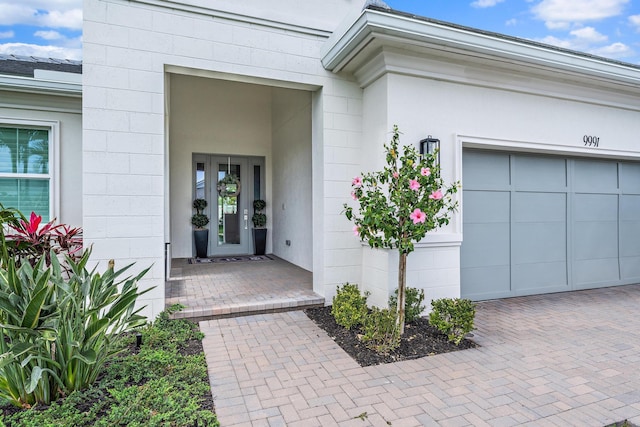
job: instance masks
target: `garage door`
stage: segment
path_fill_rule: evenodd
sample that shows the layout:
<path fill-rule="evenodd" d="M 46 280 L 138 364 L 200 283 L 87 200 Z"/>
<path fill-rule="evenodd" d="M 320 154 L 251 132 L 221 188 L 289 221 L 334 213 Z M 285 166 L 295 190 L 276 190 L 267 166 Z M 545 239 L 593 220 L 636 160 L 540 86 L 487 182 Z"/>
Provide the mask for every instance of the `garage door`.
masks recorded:
<path fill-rule="evenodd" d="M 463 242 L 461 250 L 461 296 L 477 300 L 583 289 L 635 283 L 640 283 L 640 167 L 638 163 L 507 153 L 465 149 L 463 156 Z"/>

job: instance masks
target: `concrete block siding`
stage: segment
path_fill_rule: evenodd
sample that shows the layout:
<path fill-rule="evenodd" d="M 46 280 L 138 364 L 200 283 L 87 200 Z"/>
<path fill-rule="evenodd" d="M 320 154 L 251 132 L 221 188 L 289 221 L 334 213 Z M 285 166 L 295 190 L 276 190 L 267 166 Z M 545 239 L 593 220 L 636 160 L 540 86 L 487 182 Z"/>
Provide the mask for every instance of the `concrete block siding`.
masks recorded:
<path fill-rule="evenodd" d="M 209 9 L 190 2 L 184 2 L 182 10 L 165 8 L 161 0 L 152 5 L 135 2 L 84 0 L 84 77 L 83 220 L 86 243 L 94 245 L 94 260 L 99 263 L 113 258 L 120 265 L 134 261 L 136 270 L 154 265 L 141 285 L 156 288 L 140 302 L 148 306 L 146 314 L 154 316 L 164 307 L 164 244 L 167 239 L 167 140 L 165 127 L 166 71 L 175 71 L 195 75 L 206 74 L 224 79 L 296 88 L 318 93 L 322 102 L 314 104 L 313 121 L 323 124 L 318 135 L 324 152 L 320 162 L 314 161 L 314 181 L 321 175 L 327 179 L 320 194 L 314 194 L 315 215 L 321 215 L 326 235 L 314 236 L 314 262 L 324 271 L 314 271 L 314 289 L 321 294 L 350 278 L 350 267 L 360 267 L 359 243 L 342 238 L 333 244 L 334 237 L 350 234 L 350 226 L 339 213 L 352 176 L 360 171 L 358 154 L 362 124 L 362 91 L 356 83 L 325 71 L 319 59 L 321 49 L 337 23 L 325 17 L 324 28 L 310 28 L 256 19 Z M 341 269 L 341 274 L 328 273 L 335 267 Z M 356 10 L 363 5 L 349 4 L 348 8 Z M 333 242 L 325 248 L 324 242 Z"/>
<path fill-rule="evenodd" d="M 436 245 L 428 247 L 419 246 L 407 257 L 407 269 L 406 286 L 425 290 L 426 312 L 430 311 L 429 303 L 431 299 L 460 297 L 459 252 L 459 245 L 455 244 L 451 246 Z M 372 305 L 380 307 L 388 307 L 388 296 L 394 293 L 398 284 L 398 261 L 399 253 L 395 250 L 382 250 L 363 247 L 362 280 L 361 289 L 371 292 L 368 302 Z"/>

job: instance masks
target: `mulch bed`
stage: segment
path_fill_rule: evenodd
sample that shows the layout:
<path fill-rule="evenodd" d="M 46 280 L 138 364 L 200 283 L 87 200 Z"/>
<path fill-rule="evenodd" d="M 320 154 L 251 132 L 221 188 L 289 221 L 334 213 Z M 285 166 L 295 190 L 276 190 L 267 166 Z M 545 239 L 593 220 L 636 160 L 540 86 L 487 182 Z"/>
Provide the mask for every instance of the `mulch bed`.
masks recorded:
<path fill-rule="evenodd" d="M 305 314 L 322 329 L 346 352 L 363 367 L 412 359 L 466 349 L 474 348 L 479 346 L 469 339 L 464 339 L 458 346 L 448 341 L 446 336 L 430 325 L 427 318 L 421 318 L 410 324 L 405 324 L 405 332 L 402 337 L 400 347 L 386 355 L 380 354 L 366 347 L 359 337 L 364 332 L 358 328 L 349 330 L 337 324 L 331 313 L 331 307 L 305 309 Z"/>

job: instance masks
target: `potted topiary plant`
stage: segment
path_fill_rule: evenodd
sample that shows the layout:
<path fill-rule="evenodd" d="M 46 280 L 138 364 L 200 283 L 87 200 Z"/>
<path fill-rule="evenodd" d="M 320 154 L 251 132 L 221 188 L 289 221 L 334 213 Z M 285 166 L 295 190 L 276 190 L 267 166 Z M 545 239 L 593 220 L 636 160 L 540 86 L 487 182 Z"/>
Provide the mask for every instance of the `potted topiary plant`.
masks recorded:
<path fill-rule="evenodd" d="M 265 228 L 267 220 L 266 215 L 261 212 L 266 206 L 266 201 L 257 198 L 253 203 L 254 214 L 252 217 L 252 221 L 254 226 L 253 233 L 254 251 L 255 255 L 264 255 L 265 251 L 266 243 L 267 229 Z"/>
<path fill-rule="evenodd" d="M 208 254 L 208 235 L 209 231 L 206 227 L 209 222 L 209 217 L 203 213 L 208 204 L 205 199 L 195 199 L 193 202 L 193 207 L 197 213 L 192 216 L 191 221 L 192 225 L 195 226 L 194 233 L 194 238 L 196 249 L 196 256 L 199 258 L 206 258 Z"/>

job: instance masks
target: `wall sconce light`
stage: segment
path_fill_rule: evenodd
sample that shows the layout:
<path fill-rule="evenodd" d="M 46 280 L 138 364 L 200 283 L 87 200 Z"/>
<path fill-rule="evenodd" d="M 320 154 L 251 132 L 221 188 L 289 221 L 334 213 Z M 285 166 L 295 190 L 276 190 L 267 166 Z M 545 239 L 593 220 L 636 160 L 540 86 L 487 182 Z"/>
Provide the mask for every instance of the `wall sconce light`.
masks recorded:
<path fill-rule="evenodd" d="M 420 154 L 424 155 L 427 154 L 434 154 L 438 149 L 438 156 L 437 161 L 439 164 L 439 148 L 440 140 L 429 135 L 427 138 L 421 140 L 419 146 L 420 144 Z"/>

